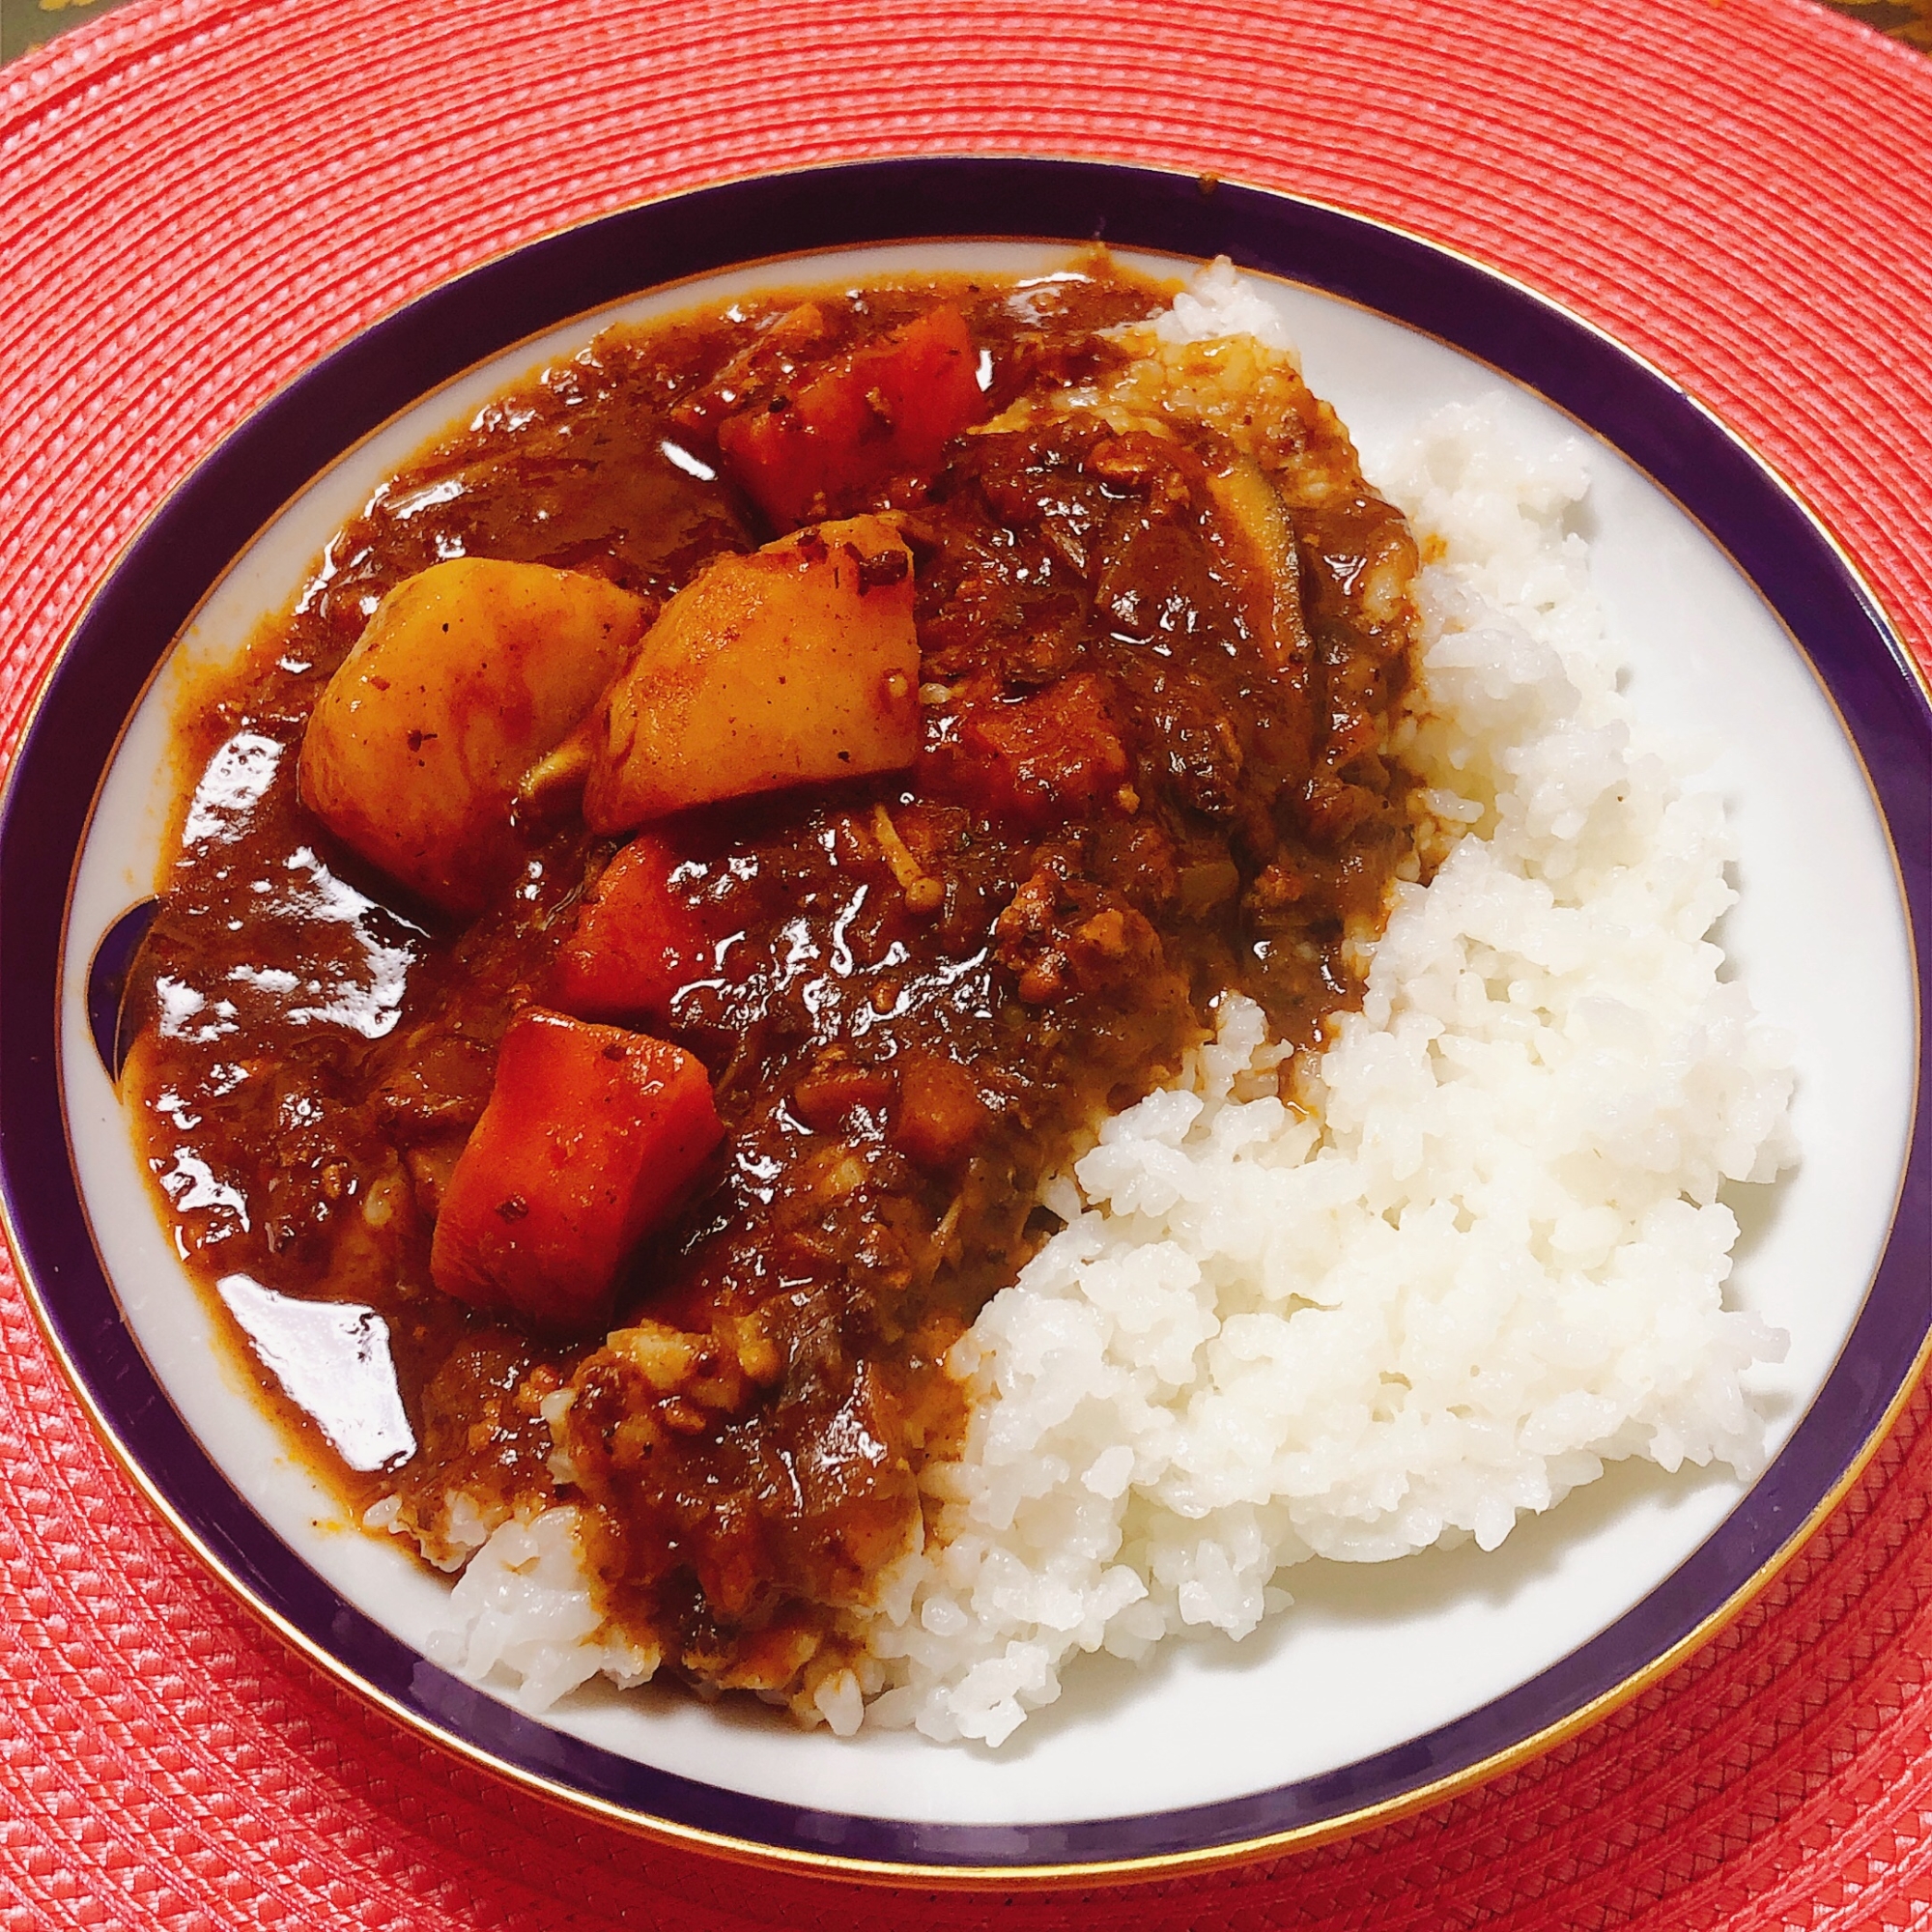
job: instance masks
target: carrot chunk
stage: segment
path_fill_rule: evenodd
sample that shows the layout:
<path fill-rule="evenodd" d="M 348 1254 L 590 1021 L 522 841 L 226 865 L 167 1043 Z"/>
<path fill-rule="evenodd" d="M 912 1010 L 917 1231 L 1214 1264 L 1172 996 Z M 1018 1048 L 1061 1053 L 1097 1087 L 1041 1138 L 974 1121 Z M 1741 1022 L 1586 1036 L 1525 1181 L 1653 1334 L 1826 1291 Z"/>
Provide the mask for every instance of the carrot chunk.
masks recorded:
<path fill-rule="evenodd" d="M 960 1162 L 988 1122 L 989 1111 L 969 1069 L 950 1059 L 929 1054 L 908 1055 L 901 1074 L 899 1106 L 893 1126 L 893 1143 L 923 1166 L 943 1171 Z"/>
<path fill-rule="evenodd" d="M 874 343 L 817 367 L 794 387 L 725 420 L 718 429 L 718 447 L 725 468 L 780 529 L 863 507 L 890 479 L 929 476 L 949 442 L 984 412 L 973 347 L 962 314 L 944 303 Z"/>
<path fill-rule="evenodd" d="M 683 1050 L 648 1037 L 531 1007 L 514 1019 L 501 1041 L 492 1095 L 457 1163 L 443 1197 L 432 1244 L 431 1276 L 442 1292 L 481 1309 L 507 1312 L 553 1329 L 583 1328 L 606 1317 L 618 1270 L 641 1239 L 672 1218 L 723 1133 L 705 1068 Z"/>
<path fill-rule="evenodd" d="M 559 951 L 553 988 L 554 1003 L 569 1014 L 595 1021 L 668 1017 L 674 994 L 713 967 L 715 939 L 700 909 L 671 883 L 681 857 L 666 839 L 647 834 L 633 839 L 614 856 L 582 904 L 574 931 Z"/>
<path fill-rule="evenodd" d="M 1131 765 L 1111 707 L 1105 679 L 1081 670 L 1019 700 L 975 704 L 968 710 L 956 743 L 927 759 L 935 787 L 992 810 L 1047 822 L 1057 814 L 1087 808 L 1115 791 L 1129 777 Z"/>

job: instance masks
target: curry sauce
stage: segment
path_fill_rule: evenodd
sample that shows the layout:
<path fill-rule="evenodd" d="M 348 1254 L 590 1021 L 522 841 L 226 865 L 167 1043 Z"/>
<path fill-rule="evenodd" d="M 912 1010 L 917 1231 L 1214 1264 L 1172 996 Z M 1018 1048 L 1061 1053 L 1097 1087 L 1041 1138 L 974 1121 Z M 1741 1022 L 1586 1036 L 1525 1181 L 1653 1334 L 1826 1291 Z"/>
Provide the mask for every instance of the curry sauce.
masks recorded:
<path fill-rule="evenodd" d="M 1413 647 L 1413 547 L 1399 515 L 1366 488 L 1345 431 L 1283 360 L 1235 347 L 1165 352 L 1144 328 L 1170 293 L 1097 257 L 1036 281 L 949 278 L 769 297 L 600 336 L 386 481 L 244 661 L 187 693 L 180 728 L 189 785 L 133 993 L 143 1022 L 123 1084 L 179 1250 L 265 1362 L 265 1389 L 310 1411 L 309 1446 L 354 1505 L 453 1569 L 495 1524 L 562 1500 L 583 1507 L 583 1548 L 611 1626 L 688 1681 L 793 1696 L 838 1651 L 840 1620 L 922 1532 L 921 1466 L 959 1440 L 964 1402 L 944 1365 L 951 1345 L 1057 1223 L 1038 1198 L 1101 1120 L 1172 1076 L 1230 988 L 1260 1001 L 1278 1038 L 1314 1047 L 1328 1017 L 1360 1002 L 1359 966 L 1399 871 L 1413 875 L 1405 778 L 1389 750 Z M 545 565 L 617 588 L 654 638 L 731 561 L 767 554 L 807 572 L 844 543 L 865 593 L 907 599 L 917 653 L 915 752 L 903 767 L 766 787 L 629 821 L 561 754 L 519 781 L 454 909 L 344 841 L 298 780 L 305 733 L 329 684 L 397 588 L 458 557 Z M 553 1022 L 616 1063 L 642 1039 L 706 1083 L 719 1133 L 589 1302 L 501 1306 L 445 1292 L 436 1231 L 511 1076 L 505 1040 Z M 357 1437 L 315 1397 L 327 1338 L 393 1395 Z M 488 1203 L 512 1243 L 533 1204 L 499 1186 Z M 928 364 L 954 385 L 945 417 L 917 414 Z M 634 900 L 677 939 L 639 938 Z M 860 414 L 856 444 L 838 440 L 835 406 Z"/>

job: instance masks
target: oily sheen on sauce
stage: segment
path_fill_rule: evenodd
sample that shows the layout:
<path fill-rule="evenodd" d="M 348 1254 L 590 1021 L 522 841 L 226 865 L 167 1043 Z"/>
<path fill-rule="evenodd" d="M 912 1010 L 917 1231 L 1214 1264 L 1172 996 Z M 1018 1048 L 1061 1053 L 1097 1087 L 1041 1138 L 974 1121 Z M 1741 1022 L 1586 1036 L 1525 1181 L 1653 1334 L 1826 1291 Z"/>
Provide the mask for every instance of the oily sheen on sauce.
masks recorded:
<path fill-rule="evenodd" d="M 795 1694 L 839 1659 L 839 1618 L 912 1533 L 921 1463 L 956 1442 L 962 1408 L 941 1358 L 1050 1227 L 1037 1190 L 1094 1123 L 1170 1075 L 1228 987 L 1258 999 L 1279 1038 L 1313 1045 L 1326 1016 L 1360 998 L 1351 963 L 1410 847 L 1404 778 L 1381 754 L 1408 672 L 1412 549 L 1399 516 L 1364 486 L 1340 424 L 1304 391 L 1290 399 L 1271 472 L 1202 429 L 1167 436 L 1054 412 L 1044 402 L 1119 363 L 1104 329 L 1160 307 L 1166 293 L 1095 260 L 1082 274 L 1019 284 L 948 279 L 769 298 L 605 337 L 405 469 L 332 543 L 323 568 L 242 667 L 202 683 L 181 720 L 188 790 L 166 895 L 138 976 L 145 1019 L 128 1071 L 150 1164 L 192 1267 L 253 1347 L 265 1388 L 357 1509 L 388 1497 L 429 1559 L 453 1567 L 474 1547 L 452 1495 L 497 1519 L 554 1498 L 560 1438 L 607 1614 L 693 1682 Z M 713 563 L 836 511 L 888 511 L 913 555 L 923 736 L 910 771 L 738 800 L 655 822 L 641 836 L 711 955 L 639 1021 L 696 1056 L 711 1077 L 727 1141 L 678 1214 L 638 1251 L 593 1324 L 505 1319 L 441 1293 L 429 1277 L 430 1234 L 452 1172 L 490 1096 L 497 1042 L 520 1010 L 557 1005 L 567 953 L 625 840 L 588 831 L 567 789 L 516 800 L 489 901 L 471 918 L 436 911 L 335 841 L 300 798 L 296 759 L 311 709 L 386 591 L 454 554 L 541 563 L 608 580 L 658 610 Z M 947 307 L 966 322 L 982 419 L 927 467 L 775 507 L 734 480 L 721 429 Z M 770 1353 L 705 1404 L 645 1373 L 604 1331 L 643 1321 L 720 1349 L 749 1321 Z"/>

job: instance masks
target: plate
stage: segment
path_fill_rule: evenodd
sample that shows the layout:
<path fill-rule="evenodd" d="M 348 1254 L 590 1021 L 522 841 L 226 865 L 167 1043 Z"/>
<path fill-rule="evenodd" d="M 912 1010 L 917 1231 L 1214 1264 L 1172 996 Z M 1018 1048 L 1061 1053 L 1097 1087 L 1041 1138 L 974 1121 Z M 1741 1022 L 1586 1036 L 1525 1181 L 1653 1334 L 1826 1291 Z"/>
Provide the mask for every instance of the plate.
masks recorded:
<path fill-rule="evenodd" d="M 133 542 L 61 654 L 14 769 L 0 828 L 0 1131 L 9 1231 L 49 1339 L 110 1444 L 185 1541 L 251 1605 L 347 1684 L 459 1751 L 541 1790 L 647 1830 L 822 1869 L 936 1880 L 1081 1878 L 1239 1856 L 1360 1827 L 1520 1760 L 1649 1683 L 1738 1610 L 1831 1508 L 1880 1436 L 1926 1350 L 1932 1179 L 1913 1140 L 1920 1053 L 1913 943 L 1927 927 L 1925 702 L 1893 632 L 1827 532 L 1740 440 L 1653 369 L 1532 292 L 1412 237 L 1315 204 L 1211 181 L 1096 164 L 939 158 L 769 176 L 626 211 L 517 250 L 381 322 L 283 391 L 210 457 Z M 1794 1333 L 1793 1356 L 1764 1386 L 1776 1460 L 1752 1488 L 1616 1474 L 1480 1562 L 1460 1551 L 1295 1585 L 1303 1611 L 1221 1656 L 1195 1651 L 1141 1679 L 1099 1663 L 998 1756 L 887 1736 L 845 1745 L 663 1695 L 582 1699 L 542 1722 L 423 1660 L 438 1588 L 391 1548 L 345 1530 L 241 1391 L 212 1372 L 205 1321 L 148 1205 L 92 1034 L 89 973 L 154 885 L 170 662 L 229 648 L 295 587 L 327 533 L 400 458 L 491 392 L 639 303 L 680 306 L 724 285 L 819 282 L 839 271 L 825 250 L 903 248 L 934 264 L 937 239 L 1009 234 L 1016 208 L 1034 236 L 1197 260 L 1219 252 L 1276 278 L 1316 388 L 1337 402 L 1370 457 L 1429 402 L 1502 389 L 1510 424 L 1531 441 L 1589 434 L 1601 592 L 1632 650 L 1636 701 L 1708 728 L 1741 834 L 1744 896 L 1723 934 L 1762 1008 L 1800 1037 L 1802 1167 L 1743 1245 L 1738 1296 Z"/>

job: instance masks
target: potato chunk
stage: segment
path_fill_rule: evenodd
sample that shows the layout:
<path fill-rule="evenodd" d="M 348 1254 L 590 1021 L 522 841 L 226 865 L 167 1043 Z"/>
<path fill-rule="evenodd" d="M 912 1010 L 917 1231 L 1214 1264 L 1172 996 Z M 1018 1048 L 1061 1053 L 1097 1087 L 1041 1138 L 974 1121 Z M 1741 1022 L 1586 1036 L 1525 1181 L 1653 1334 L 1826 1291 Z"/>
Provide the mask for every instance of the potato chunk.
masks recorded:
<path fill-rule="evenodd" d="M 526 563 L 463 557 L 436 564 L 390 589 L 316 705 L 303 743 L 298 775 L 303 801 L 353 851 L 445 912 L 465 914 L 477 910 L 509 844 L 509 808 L 520 778 L 571 731 L 628 659 L 643 628 L 648 606 L 600 578 Z"/>
<path fill-rule="evenodd" d="M 688 807 L 796 785 L 905 768 L 913 763 L 921 736 L 911 554 L 893 527 L 879 517 L 862 516 L 802 531 L 752 554 L 721 557 L 668 605 L 610 696 L 584 797 L 585 821 L 598 833 L 620 832 Z"/>

